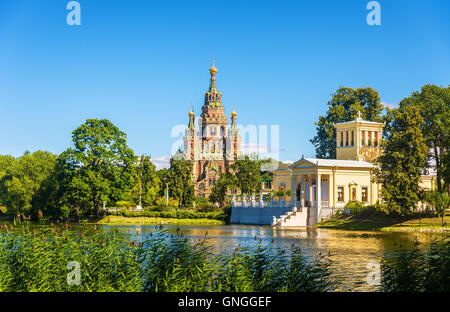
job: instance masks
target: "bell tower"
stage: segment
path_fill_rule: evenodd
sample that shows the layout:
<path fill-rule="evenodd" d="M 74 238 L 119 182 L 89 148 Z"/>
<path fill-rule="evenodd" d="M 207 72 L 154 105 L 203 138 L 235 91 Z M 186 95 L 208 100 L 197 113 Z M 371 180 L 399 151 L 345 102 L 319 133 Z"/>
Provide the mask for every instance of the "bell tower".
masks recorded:
<path fill-rule="evenodd" d="M 195 126 L 195 115 L 191 108 L 188 114 L 189 118 L 189 122 L 183 138 L 184 144 L 183 158 L 192 161 L 193 168 L 192 175 L 193 181 L 195 185 L 195 195 L 208 196 L 222 173 L 230 172 L 231 166 L 241 154 L 240 146 L 241 140 L 236 122 L 237 114 L 234 109 L 231 115 L 231 124 L 229 127 L 224 107 L 222 104 L 222 95 L 218 90 L 216 84 L 216 75 L 218 71 L 213 61 L 212 65 L 209 69 L 210 76 L 210 84 L 208 89 L 204 96 L 204 103 L 201 109 L 201 114 L 198 120 L 198 130 Z"/>
<path fill-rule="evenodd" d="M 380 145 L 382 138 L 382 133 L 384 125 L 383 123 L 363 120 L 359 111 L 358 113 L 358 117 L 352 121 L 339 123 L 335 124 L 336 132 L 336 159 L 341 160 L 351 160 L 372 162 L 381 155 L 382 151 Z"/>

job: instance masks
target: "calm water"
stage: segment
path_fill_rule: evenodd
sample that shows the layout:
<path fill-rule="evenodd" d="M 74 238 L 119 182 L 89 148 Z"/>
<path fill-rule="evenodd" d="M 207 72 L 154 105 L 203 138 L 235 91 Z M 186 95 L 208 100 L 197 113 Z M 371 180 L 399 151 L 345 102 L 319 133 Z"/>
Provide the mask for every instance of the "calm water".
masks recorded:
<path fill-rule="evenodd" d="M 329 256 L 333 263 L 332 267 L 333 275 L 339 279 L 340 285 L 337 291 L 377 291 L 380 287 L 367 284 L 367 275 L 369 274 L 368 263 L 372 261 L 380 261 L 385 253 L 393 253 L 400 248 L 410 248 L 416 239 L 426 248 L 435 238 L 439 239 L 448 234 L 384 232 L 376 232 L 350 231 L 323 229 L 277 229 L 267 226 L 225 225 L 221 226 L 212 225 L 210 226 L 178 226 L 186 237 L 197 238 L 203 238 L 207 232 L 206 238 L 217 252 L 233 252 L 238 245 L 245 246 L 256 244 L 255 237 L 263 243 L 282 248 L 288 248 L 292 245 L 299 247 L 308 258 L 312 259 L 318 252 Z M 140 238 L 145 238 L 152 231 L 156 230 L 157 226 L 103 226 L 104 231 L 111 231 L 115 228 L 119 229 L 120 233 L 132 239 L 136 239 L 136 229 L 141 233 Z M 177 226 L 164 226 L 167 231 L 175 233 Z"/>
<path fill-rule="evenodd" d="M 385 254 L 394 253 L 401 248 L 410 248 L 416 239 L 417 239 L 425 249 L 435 239 L 439 239 L 450 234 L 421 233 L 382 232 L 368 231 L 347 231 L 341 230 L 296 228 L 286 229 L 274 229 L 268 226 L 220 225 L 187 225 L 178 227 L 184 236 L 194 239 L 200 239 L 205 237 L 217 253 L 231 253 L 238 245 L 245 246 L 253 245 L 260 240 L 265 244 L 280 248 L 288 249 L 293 245 L 300 247 L 306 257 L 313 259 L 316 254 L 320 253 L 329 257 L 332 261 L 332 268 L 333 274 L 339 281 L 338 291 L 377 291 L 380 287 L 367 284 L 367 275 L 369 274 L 368 263 L 374 261 L 380 262 Z M 146 239 L 150 232 L 156 231 L 159 227 L 154 225 L 139 225 L 109 226 L 105 225 L 101 227 L 106 233 L 118 229 L 120 234 L 132 240 Z M 178 226 L 163 226 L 167 231 L 175 234 Z M 140 235 L 136 235 L 136 231 L 140 231 Z"/>

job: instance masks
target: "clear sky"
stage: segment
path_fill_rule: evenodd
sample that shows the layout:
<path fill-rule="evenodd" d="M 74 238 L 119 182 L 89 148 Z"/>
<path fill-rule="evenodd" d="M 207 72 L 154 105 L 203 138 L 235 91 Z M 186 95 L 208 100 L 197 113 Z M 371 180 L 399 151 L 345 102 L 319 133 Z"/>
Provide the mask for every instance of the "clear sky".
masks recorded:
<path fill-rule="evenodd" d="M 137 154 L 150 154 L 154 158 L 168 155 L 176 138 L 171 137 L 171 129 L 177 124 L 187 124 L 190 104 L 198 115 L 209 83 L 209 69 L 213 55 L 218 69 L 217 82 L 228 117 L 234 106 L 238 114 L 238 122 L 245 125 L 280 125 L 280 160 L 297 160 L 304 153 L 306 158 L 314 156 L 314 149 L 309 141 L 315 134 L 314 122 L 325 112 L 330 95 L 340 86 L 358 87 L 369 86 L 377 89 L 383 102 L 393 105 L 428 82 L 446 87 L 450 82 L 450 0 L 381 0 L 381 26 L 369 26 L 366 22 L 368 0 L 314 1 L 184 0 L 180 1 L 96 0 L 81 0 L 81 26 L 66 25 L 67 0 L 1 0 L 0 8 L 0 154 L 21 155 L 24 151 L 41 149 L 59 153 L 71 145 L 71 132 L 88 118 L 108 118 L 128 135 L 128 142 Z"/>

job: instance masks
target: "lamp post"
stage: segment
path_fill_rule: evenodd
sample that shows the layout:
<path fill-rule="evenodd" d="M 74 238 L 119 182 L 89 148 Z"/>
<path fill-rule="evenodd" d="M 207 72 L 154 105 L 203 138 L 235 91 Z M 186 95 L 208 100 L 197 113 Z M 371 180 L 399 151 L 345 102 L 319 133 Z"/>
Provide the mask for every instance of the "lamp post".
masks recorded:
<path fill-rule="evenodd" d="M 166 189 L 165 194 L 166 192 L 166 206 L 168 206 L 169 198 L 168 184 L 167 179 L 168 181 L 167 177 L 164 177 L 163 181 L 164 181 Z"/>

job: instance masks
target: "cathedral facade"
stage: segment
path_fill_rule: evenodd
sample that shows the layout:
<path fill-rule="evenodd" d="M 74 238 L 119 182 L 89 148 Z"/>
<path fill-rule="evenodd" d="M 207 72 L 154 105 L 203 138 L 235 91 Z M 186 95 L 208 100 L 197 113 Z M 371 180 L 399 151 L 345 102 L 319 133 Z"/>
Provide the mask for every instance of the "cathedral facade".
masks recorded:
<path fill-rule="evenodd" d="M 241 140 L 236 122 L 237 115 L 234 109 L 231 113 L 231 122 L 229 126 L 225 112 L 225 108 L 222 104 L 222 95 L 218 90 L 216 84 L 216 75 L 218 71 L 213 62 L 212 66 L 209 70 L 211 76 L 209 88 L 204 97 L 204 103 L 196 128 L 195 121 L 195 115 L 191 108 L 189 112 L 189 121 L 183 140 L 184 146 L 182 154 L 183 159 L 192 161 L 193 166 L 192 171 L 192 176 L 195 187 L 195 194 L 201 196 L 209 196 L 213 187 L 219 178 L 221 173 L 231 172 L 231 166 L 241 155 Z"/>

